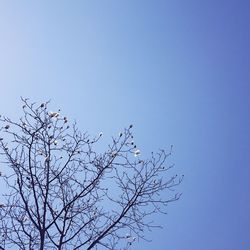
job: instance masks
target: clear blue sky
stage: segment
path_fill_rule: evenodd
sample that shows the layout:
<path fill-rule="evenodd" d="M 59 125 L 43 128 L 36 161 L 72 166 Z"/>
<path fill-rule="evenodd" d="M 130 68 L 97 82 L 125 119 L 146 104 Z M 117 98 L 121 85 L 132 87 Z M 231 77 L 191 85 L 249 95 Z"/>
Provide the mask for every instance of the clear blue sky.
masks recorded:
<path fill-rule="evenodd" d="M 52 100 L 52 107 L 60 108 L 73 119 L 77 119 L 80 128 L 92 134 L 103 132 L 107 139 L 132 122 L 135 126 L 135 136 L 138 145 L 145 156 L 152 150 L 174 146 L 174 154 L 170 161 L 176 164 L 176 172 L 185 174 L 185 180 L 179 189 L 183 194 L 182 200 L 170 206 L 168 215 L 155 217 L 155 220 L 164 226 L 164 230 L 155 230 L 147 236 L 153 240 L 151 244 L 142 242 L 135 245 L 134 250 L 223 250 L 249 250 L 250 242 L 250 183 L 249 156 L 250 100 L 249 96 L 250 88 L 250 30 L 249 1 L 215 0 L 205 1 L 191 0 L 187 1 L 139 0 L 117 1 L 113 0 L 91 1 L 13 1 L 0 2 L 0 113 L 18 118 L 20 111 L 20 96 L 29 97 L 35 101 Z"/>

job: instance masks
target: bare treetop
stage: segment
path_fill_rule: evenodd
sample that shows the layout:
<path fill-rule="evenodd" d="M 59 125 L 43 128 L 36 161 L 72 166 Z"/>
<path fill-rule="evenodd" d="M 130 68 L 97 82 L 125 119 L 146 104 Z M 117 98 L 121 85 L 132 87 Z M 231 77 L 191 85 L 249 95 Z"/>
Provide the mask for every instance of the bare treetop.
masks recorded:
<path fill-rule="evenodd" d="M 6 117 L 0 117 L 0 143 L 2 166 L 0 170 L 0 180 L 6 184 L 6 190 L 2 195 L 0 207 L 0 249 L 40 249 L 129 249 L 135 240 L 144 239 L 144 231 L 157 227 L 151 222 L 153 213 L 166 213 L 165 209 L 168 203 L 179 199 L 180 194 L 174 192 L 174 187 L 180 183 L 183 178 L 176 175 L 168 177 L 168 170 L 174 166 L 166 164 L 166 159 L 172 153 L 162 150 L 146 159 L 141 159 L 141 152 L 135 145 L 132 133 L 132 125 L 122 131 L 117 137 L 113 137 L 105 152 L 97 152 L 95 146 L 102 137 L 103 133 L 93 137 L 79 131 L 75 123 L 71 124 L 66 116 L 61 115 L 61 110 L 52 111 L 48 110 L 49 102 L 39 104 L 31 103 L 26 99 L 22 99 L 23 117 L 18 121 L 14 121 Z M 169 193 L 168 199 L 161 197 L 164 190 L 164 197 Z"/>

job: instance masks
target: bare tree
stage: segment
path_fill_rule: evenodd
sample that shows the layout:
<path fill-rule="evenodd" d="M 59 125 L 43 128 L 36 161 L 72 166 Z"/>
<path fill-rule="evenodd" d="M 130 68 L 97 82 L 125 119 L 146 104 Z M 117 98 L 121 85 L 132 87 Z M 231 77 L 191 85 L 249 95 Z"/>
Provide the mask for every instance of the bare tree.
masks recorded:
<path fill-rule="evenodd" d="M 132 124 L 110 142 L 105 152 L 97 153 L 96 146 L 101 137 L 102 133 L 92 138 L 86 133 L 81 133 L 77 128 L 75 123 L 69 125 L 68 118 L 61 115 L 61 111 L 53 112 L 48 112 L 49 102 L 39 104 L 31 103 L 26 99 L 22 99 L 24 116 L 16 122 L 6 117 L 0 117 L 2 123 L 0 143 L 2 163 L 4 169 L 0 174 L 6 186 L 1 199 L 0 210 L 0 249 L 41 249 L 129 249 L 135 239 L 144 239 L 144 231 L 156 226 L 146 219 L 155 213 L 164 212 L 168 203 L 179 199 L 180 195 L 172 192 L 174 187 L 180 183 L 182 179 L 176 175 L 168 177 L 169 170 L 173 165 L 166 166 L 166 158 L 172 153 L 161 150 L 158 154 L 152 154 L 149 159 L 141 159 L 139 150 L 133 141 Z M 168 198 L 163 199 L 161 194 L 164 190 L 169 192 Z"/>

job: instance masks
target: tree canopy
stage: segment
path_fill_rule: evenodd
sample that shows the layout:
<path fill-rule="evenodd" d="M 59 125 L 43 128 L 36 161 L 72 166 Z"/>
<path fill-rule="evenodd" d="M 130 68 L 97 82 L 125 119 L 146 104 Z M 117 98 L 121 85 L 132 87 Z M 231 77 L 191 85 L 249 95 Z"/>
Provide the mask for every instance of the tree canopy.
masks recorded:
<path fill-rule="evenodd" d="M 0 245 L 2 249 L 11 249 L 15 246 L 19 249 L 98 249 L 129 249 L 135 240 L 145 238 L 145 230 L 150 230 L 158 225 L 151 222 L 152 215 L 156 213 L 165 213 L 167 204 L 177 200 L 181 197 L 174 189 L 182 180 L 182 176 L 169 175 L 169 171 L 174 165 L 167 165 L 166 160 L 171 154 L 172 148 L 167 152 L 161 149 L 158 153 L 152 153 L 148 159 L 142 159 L 140 151 L 135 144 L 131 125 L 111 140 L 104 152 L 99 152 L 95 147 L 103 136 L 102 132 L 93 138 L 87 132 L 81 132 L 77 127 L 76 123 L 70 123 L 69 119 L 62 114 L 61 110 L 53 111 L 48 110 L 50 103 L 46 102 L 40 104 L 32 103 L 27 99 L 22 99 L 23 116 L 17 122 L 7 117 L 0 117 L 1 124 L 0 133 L 1 164 L 0 181 L 5 183 L 5 189 L 2 194 L 0 208 Z"/>

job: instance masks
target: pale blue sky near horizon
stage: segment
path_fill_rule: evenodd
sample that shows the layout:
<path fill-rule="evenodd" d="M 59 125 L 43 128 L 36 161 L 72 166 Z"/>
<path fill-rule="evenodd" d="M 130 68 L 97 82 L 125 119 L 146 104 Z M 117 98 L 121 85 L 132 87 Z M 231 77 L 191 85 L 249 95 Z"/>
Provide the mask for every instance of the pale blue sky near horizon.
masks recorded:
<path fill-rule="evenodd" d="M 182 199 L 176 203 L 170 204 L 167 216 L 158 215 L 154 219 L 164 227 L 146 234 L 153 242 L 139 242 L 134 245 L 134 250 L 184 250 L 222 250 L 249 250 L 250 242 L 250 203 L 249 136 L 250 120 L 249 109 L 250 29 L 249 2 L 232 0 L 204 1 L 193 0 L 187 1 L 149 0 L 107 1 L 0 1 L 0 113 L 16 118 L 21 114 L 20 96 L 28 97 L 33 101 L 38 102 L 51 99 L 51 107 L 55 109 L 60 107 L 72 120 L 76 119 L 80 128 L 92 134 L 103 132 L 105 141 L 131 123 L 134 124 L 135 139 L 145 157 L 151 152 L 174 145 L 173 154 L 169 160 L 176 165 L 174 172 L 185 175 L 184 183 L 177 190 L 183 193 Z"/>

